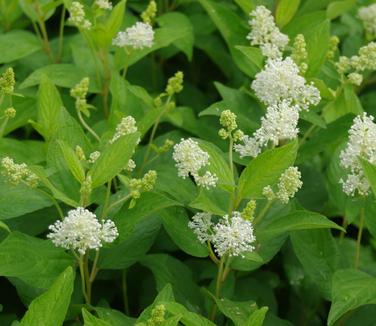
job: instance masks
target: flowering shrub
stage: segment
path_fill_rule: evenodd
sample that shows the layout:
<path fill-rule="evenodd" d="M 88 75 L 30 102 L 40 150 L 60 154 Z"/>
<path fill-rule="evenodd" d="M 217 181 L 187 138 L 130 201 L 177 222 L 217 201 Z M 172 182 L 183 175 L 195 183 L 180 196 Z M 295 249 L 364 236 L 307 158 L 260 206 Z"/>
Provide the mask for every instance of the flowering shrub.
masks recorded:
<path fill-rule="evenodd" d="M 376 203 L 376 107 L 375 75 L 376 65 L 376 5 L 369 1 L 278 0 L 274 1 L 214 0 L 0 0 L 0 326 L 133 326 L 182 325 L 191 326 L 374 325 L 376 320 Z"/>

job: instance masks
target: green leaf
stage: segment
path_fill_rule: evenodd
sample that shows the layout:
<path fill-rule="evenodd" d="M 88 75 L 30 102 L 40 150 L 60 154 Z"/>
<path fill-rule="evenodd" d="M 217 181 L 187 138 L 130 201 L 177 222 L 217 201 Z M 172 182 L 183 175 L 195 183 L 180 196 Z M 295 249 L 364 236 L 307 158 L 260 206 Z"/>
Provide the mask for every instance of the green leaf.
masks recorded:
<path fill-rule="evenodd" d="M 271 238 L 287 232 L 311 229 L 332 228 L 340 230 L 345 231 L 344 229 L 333 222 L 326 217 L 320 214 L 313 212 L 301 210 L 302 211 L 296 211 L 292 213 L 274 220 L 266 226 L 259 230 L 258 234 L 264 238 L 266 237 Z"/>
<path fill-rule="evenodd" d="M 236 326 L 243 326 L 247 324 L 247 321 L 251 314 L 257 309 L 257 304 L 253 301 L 249 301 L 237 302 L 224 298 L 219 299 L 214 297 L 219 310 L 227 317 L 233 321 Z"/>
<path fill-rule="evenodd" d="M 101 47 L 108 48 L 111 44 L 114 37 L 121 27 L 123 20 L 125 9 L 126 0 L 122 0 L 112 9 L 110 14 L 108 18 L 104 24 L 98 24 L 99 26 L 91 32 L 92 37 L 96 40 L 98 45 Z"/>
<path fill-rule="evenodd" d="M 277 2 L 277 6 L 275 16 L 276 21 L 277 25 L 281 28 L 285 26 L 294 16 L 298 9 L 300 4 L 300 0 L 281 0 Z"/>
<path fill-rule="evenodd" d="M 45 139 L 50 139 L 54 135 L 55 135 L 60 126 L 61 122 L 60 118 L 63 105 L 60 95 L 56 87 L 46 75 L 42 75 L 40 83 L 38 93 L 38 119 L 37 121 L 40 127 L 39 132 L 40 130 Z"/>
<path fill-rule="evenodd" d="M 268 185 L 272 185 L 276 183 L 283 172 L 294 163 L 297 153 L 298 145 L 296 141 L 293 141 L 281 147 L 265 151 L 265 152 L 253 159 L 243 171 L 239 179 L 238 189 L 239 199 L 253 197 L 257 198 L 261 196 L 264 187 Z"/>
<path fill-rule="evenodd" d="M 62 326 L 69 306 L 73 289 L 74 275 L 72 267 L 68 267 L 56 280 L 47 291 L 33 301 L 30 305 L 25 315 L 21 321 L 20 326 Z"/>
<path fill-rule="evenodd" d="M 206 0 L 199 0 L 200 4 L 203 6 L 225 40 L 234 61 L 241 71 L 253 78 L 255 71 L 255 67 L 253 62 L 252 62 L 239 50 L 236 47 L 240 45 L 248 45 L 247 42 L 246 37 L 249 31 L 245 24 L 243 24 L 243 19 L 241 18 L 233 11 L 231 6 L 216 1 Z"/>
<path fill-rule="evenodd" d="M 0 221 L 0 228 L 5 230 L 9 233 L 11 233 L 11 231 L 9 227 L 4 222 Z"/>
<path fill-rule="evenodd" d="M 234 185 L 234 179 L 230 169 L 229 165 L 224 157 L 224 155 L 221 150 L 211 143 L 204 141 L 200 139 L 195 139 L 198 143 L 200 148 L 205 151 L 209 154 L 209 162 L 210 164 L 207 169 L 218 177 L 218 186 L 225 190 L 230 191 Z"/>
<path fill-rule="evenodd" d="M 234 47 L 238 50 L 244 55 L 248 62 L 248 65 L 247 74 L 252 77 L 256 75 L 263 68 L 264 58 L 260 49 L 255 47 L 249 46 L 236 46 Z"/>
<path fill-rule="evenodd" d="M 100 307 L 96 307 L 95 310 L 99 317 L 101 319 L 107 322 L 112 326 L 134 326 L 135 322 L 135 319 L 127 316 L 120 312 L 120 311 L 112 309 Z"/>
<path fill-rule="evenodd" d="M 361 158 L 360 160 L 363 168 L 364 173 L 368 181 L 375 196 L 376 196 L 376 166 L 372 164 L 366 160 Z"/>
<path fill-rule="evenodd" d="M 140 260 L 140 263 L 151 270 L 154 276 L 156 282 L 157 290 L 161 290 L 168 283 L 172 284 L 175 296 L 178 301 L 185 305 L 192 306 L 200 306 L 201 300 L 199 293 L 199 288 L 193 280 L 191 270 L 177 259 L 165 254 L 154 254 L 146 256 Z"/>
<path fill-rule="evenodd" d="M 328 325 L 330 326 L 334 325 L 337 320 L 346 313 L 363 305 L 376 304 L 376 278 L 373 277 L 359 270 L 346 269 L 336 271 L 333 277 L 332 294 L 332 304 L 329 312 L 328 321 Z"/>
<path fill-rule="evenodd" d="M 332 20 L 336 18 L 352 8 L 355 4 L 357 0 L 345 0 L 341 1 L 334 1 L 329 4 L 326 11 L 328 19 Z"/>
<path fill-rule="evenodd" d="M 137 131 L 136 133 L 121 137 L 113 143 L 108 145 L 102 153 L 100 157 L 96 160 L 92 168 L 89 172 L 92 178 L 92 187 L 95 188 L 104 184 L 109 181 L 122 171 L 126 167 L 129 160 L 132 156 L 135 148 L 138 143 L 140 135 Z"/>
<path fill-rule="evenodd" d="M 162 210 L 160 213 L 163 223 L 165 229 L 171 238 L 179 248 L 188 254 L 195 257 L 208 257 L 208 251 L 205 245 L 200 243 L 197 238 L 192 229 L 188 227 L 189 220 L 187 215 L 185 209 L 178 207 L 173 207 Z"/>
<path fill-rule="evenodd" d="M 26 88 L 40 84 L 41 81 L 44 75 L 47 75 L 54 84 L 58 86 L 68 88 L 72 88 L 84 78 L 88 77 L 86 72 L 78 67 L 72 64 L 51 64 L 38 69 L 34 71 L 21 83 L 20 88 L 22 89 Z M 99 93 L 100 89 L 96 83 L 96 78 L 92 75 L 90 79 L 89 91 L 95 93 Z"/>
<path fill-rule="evenodd" d="M 82 313 L 84 321 L 84 326 L 110 326 L 112 325 L 108 322 L 98 318 L 94 316 L 90 313 L 84 308 L 82 309 Z"/>
<path fill-rule="evenodd" d="M 314 280 L 321 291 L 328 300 L 331 296 L 332 275 L 338 270 L 340 261 L 340 254 L 335 241 L 329 230 L 311 230 L 307 231 L 293 232 L 290 237 L 296 256 L 302 265 L 307 275 Z"/>
<path fill-rule="evenodd" d="M 186 309 L 184 306 L 178 303 L 174 302 L 161 302 L 165 307 L 168 312 L 172 314 L 177 316 L 181 316 L 181 323 L 186 326 L 215 326 L 215 324 L 203 317 Z"/>
<path fill-rule="evenodd" d="M 35 35 L 29 32 L 20 30 L 14 30 L 7 33 L 0 35 L 0 47 L 1 49 L 0 64 L 9 63 L 13 61 L 18 60 L 31 54 L 41 49 L 40 43 Z"/>
<path fill-rule="evenodd" d="M 85 172 L 83 167 L 81 163 L 74 150 L 64 142 L 59 140 L 59 144 L 61 149 L 63 153 L 64 158 L 68 168 L 76 179 L 78 181 L 81 183 L 85 180 Z"/>
<path fill-rule="evenodd" d="M 52 205 L 52 203 L 49 198 L 36 190 L 25 185 L 21 184 L 17 186 L 14 186 L 5 181 L 1 176 L 0 178 L 0 220 L 4 220 L 24 215 Z"/>
<path fill-rule="evenodd" d="M 252 313 L 247 322 L 246 326 L 262 326 L 264 323 L 265 316 L 269 309 L 268 307 L 263 307 L 259 309 L 258 309 Z"/>
<path fill-rule="evenodd" d="M 38 239 L 18 232 L 12 232 L 0 245 L 0 275 L 8 277 L 16 277 L 28 284 L 34 287 L 41 288 L 47 288 L 52 284 L 54 280 L 64 269 L 73 264 L 73 259 L 61 249 L 55 247 L 50 241 Z"/>

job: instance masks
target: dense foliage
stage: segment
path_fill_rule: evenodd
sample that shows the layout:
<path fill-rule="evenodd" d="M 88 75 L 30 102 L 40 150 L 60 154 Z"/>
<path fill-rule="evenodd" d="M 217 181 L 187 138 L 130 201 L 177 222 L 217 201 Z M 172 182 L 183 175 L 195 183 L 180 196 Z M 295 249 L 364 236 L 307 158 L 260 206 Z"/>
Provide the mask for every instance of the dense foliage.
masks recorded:
<path fill-rule="evenodd" d="M 375 107 L 376 33 L 376 4 L 363 0 L 62 0 L 0 0 L 0 325 L 45 326 L 131 326 L 184 325 L 189 326 L 376 325 L 376 138 Z"/>

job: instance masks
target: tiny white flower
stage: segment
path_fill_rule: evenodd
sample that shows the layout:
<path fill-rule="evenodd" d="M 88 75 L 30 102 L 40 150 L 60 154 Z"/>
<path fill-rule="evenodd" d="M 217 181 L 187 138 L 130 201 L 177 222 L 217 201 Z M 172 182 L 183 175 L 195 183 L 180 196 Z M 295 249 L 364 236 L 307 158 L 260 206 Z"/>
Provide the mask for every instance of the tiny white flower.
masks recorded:
<path fill-rule="evenodd" d="M 242 143 L 234 145 L 234 150 L 239 153 L 240 157 L 244 157 L 249 156 L 254 157 L 258 156 L 261 152 L 260 144 L 258 143 L 256 139 L 247 135 L 244 135 L 242 139 Z"/>
<path fill-rule="evenodd" d="M 70 12 L 70 16 L 68 20 L 69 22 L 78 27 L 84 29 L 90 29 L 92 25 L 90 21 L 85 18 L 85 14 L 84 7 L 81 3 L 77 1 L 73 1 L 69 10 Z"/>
<path fill-rule="evenodd" d="M 287 204 L 290 198 L 293 198 L 296 192 L 302 187 L 303 183 L 301 180 L 301 174 L 297 167 L 290 167 L 284 171 L 279 180 L 278 187 L 278 191 L 276 194 L 277 197 L 282 203 Z"/>
<path fill-rule="evenodd" d="M 209 213 L 198 213 L 193 216 L 191 221 L 188 223 L 188 227 L 191 228 L 201 243 L 204 243 L 211 240 L 212 236 L 212 230 L 213 222 L 211 221 L 212 215 Z"/>
<path fill-rule="evenodd" d="M 99 151 L 95 151 L 91 153 L 90 153 L 88 162 L 92 164 L 95 163 L 96 160 L 100 157 L 101 153 Z"/>
<path fill-rule="evenodd" d="M 111 1 L 107 0 L 96 0 L 95 3 L 96 6 L 101 9 L 106 10 L 110 10 L 112 9 L 112 5 Z"/>
<path fill-rule="evenodd" d="M 364 174 L 359 158 L 363 158 L 372 164 L 376 164 L 376 125 L 373 121 L 374 117 L 365 113 L 355 118 L 352 126 L 349 131 L 349 139 L 346 148 L 340 152 L 340 163 L 343 168 L 350 170 L 346 180 L 340 180 L 343 186 L 343 189 L 346 194 L 353 197 L 357 192 L 362 196 L 368 195 L 369 189 L 369 184 Z"/>
<path fill-rule="evenodd" d="M 88 250 L 93 249 L 98 250 L 102 247 L 103 243 L 112 243 L 118 236 L 118 231 L 115 225 L 111 220 L 107 220 L 100 223 L 95 214 L 84 208 L 80 207 L 69 211 L 68 214 L 63 221 L 57 221 L 52 225 L 48 226 L 51 232 L 47 235 L 56 246 L 64 248 L 68 250 L 76 250 L 83 256 Z"/>
<path fill-rule="evenodd" d="M 370 5 L 365 7 L 361 7 L 358 11 L 358 16 L 362 21 L 364 27 L 366 31 L 370 34 L 375 36 L 376 34 L 376 4 L 372 4 Z"/>
<path fill-rule="evenodd" d="M 302 110 L 307 110 L 310 105 L 317 105 L 321 99 L 319 91 L 313 84 L 307 84 L 305 78 L 299 75 L 299 68 L 290 57 L 284 59 L 268 60 L 263 70 L 257 74 L 251 86 L 260 100 L 268 106 L 276 105 L 285 100 L 293 105 L 297 105 Z"/>
<path fill-rule="evenodd" d="M 249 21 L 249 25 L 251 26 L 251 31 L 246 38 L 251 41 L 251 45 L 259 45 L 263 55 L 269 58 L 280 58 L 282 55 L 282 53 L 289 41 L 288 36 L 280 32 L 278 28 L 275 24 L 274 19 L 271 13 L 268 9 L 263 6 L 257 6 L 256 9 L 251 12 L 250 15 L 252 17 Z"/>
<path fill-rule="evenodd" d="M 119 32 L 116 37 L 113 41 L 113 45 L 120 47 L 124 47 L 128 46 L 137 49 L 149 48 L 153 46 L 154 38 L 154 32 L 152 27 L 150 24 L 138 22 L 136 24 L 128 28 L 124 31 Z"/>
<path fill-rule="evenodd" d="M 253 232 L 253 226 L 250 221 L 243 219 L 240 212 L 233 212 L 231 218 L 226 214 L 213 228 L 213 235 L 211 240 L 214 246 L 216 253 L 220 256 L 227 254 L 230 256 L 243 256 L 244 253 L 254 251 L 255 247 L 253 245 L 256 239 Z"/>
<path fill-rule="evenodd" d="M 138 131 L 135 120 L 132 116 L 128 116 L 123 118 L 117 126 L 113 137 L 110 141 L 110 143 L 114 143 L 115 141 L 121 137 L 134 133 Z"/>

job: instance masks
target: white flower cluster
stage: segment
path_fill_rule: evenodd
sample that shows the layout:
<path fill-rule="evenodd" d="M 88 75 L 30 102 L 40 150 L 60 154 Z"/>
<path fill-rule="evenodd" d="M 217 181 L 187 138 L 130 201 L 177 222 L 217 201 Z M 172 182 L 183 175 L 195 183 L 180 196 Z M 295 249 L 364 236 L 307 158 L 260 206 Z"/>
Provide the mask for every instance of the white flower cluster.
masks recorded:
<path fill-rule="evenodd" d="M 261 127 L 254 133 L 252 137 L 245 135 L 243 138 L 243 144 L 238 144 L 233 147 L 242 157 L 247 156 L 255 157 L 260 154 L 261 148 L 266 146 L 270 143 L 276 146 L 282 141 L 287 140 L 291 140 L 297 137 L 299 131 L 298 127 L 299 113 L 302 110 L 307 110 L 310 105 L 317 105 L 321 99 L 319 91 L 313 84 L 307 84 L 305 78 L 299 75 L 299 68 L 290 57 L 283 59 L 268 60 L 264 70 L 257 74 L 251 86 L 260 100 L 267 105 L 266 113 L 261 122 Z"/>
<path fill-rule="evenodd" d="M 124 31 L 119 32 L 116 37 L 113 41 L 113 45 L 120 47 L 129 47 L 137 49 L 149 48 L 153 46 L 154 38 L 154 32 L 152 27 L 150 24 L 138 22 L 136 24 L 128 28 Z"/>
<path fill-rule="evenodd" d="M 297 126 L 299 117 L 299 107 L 296 105 L 290 105 L 288 101 L 284 100 L 280 104 L 274 105 L 268 107 L 265 115 L 261 120 L 261 126 L 253 135 L 253 137 L 245 136 L 243 138 L 243 144 L 236 144 L 234 147 L 241 157 L 247 156 L 256 157 L 261 152 L 261 148 L 271 143 L 276 147 L 282 141 L 294 139 L 297 137 L 299 130 Z"/>
<path fill-rule="evenodd" d="M 111 1 L 107 0 L 96 0 L 95 3 L 96 6 L 100 9 L 106 10 L 110 10 L 112 9 L 112 5 Z"/>
<path fill-rule="evenodd" d="M 28 167 L 27 164 L 23 163 L 19 164 L 15 163 L 13 159 L 9 157 L 4 157 L 1 162 L 1 174 L 6 177 L 9 182 L 14 185 L 17 185 L 23 182 L 30 187 L 37 187 L 39 179 L 37 175 L 32 172 Z"/>
<path fill-rule="evenodd" d="M 321 99 L 319 90 L 312 83 L 307 85 L 305 78 L 299 75 L 299 68 L 290 57 L 284 59 L 268 60 L 263 70 L 256 75 L 251 87 L 255 92 L 257 97 L 265 104 L 269 106 L 277 104 L 284 100 L 289 102 L 293 105 L 298 105 L 301 110 L 307 110 L 310 105 L 317 105 Z"/>
<path fill-rule="evenodd" d="M 188 225 L 194 232 L 200 242 L 204 243 L 208 241 L 212 242 L 216 253 L 220 256 L 228 255 L 231 256 L 241 256 L 246 252 L 251 252 L 256 248 L 252 245 L 256 239 L 253 232 L 253 226 L 251 222 L 242 218 L 241 213 L 234 211 L 230 219 L 229 215 L 225 215 L 217 224 L 214 224 L 211 219 L 211 214 L 207 213 L 199 213 L 193 216 L 192 220 Z"/>
<path fill-rule="evenodd" d="M 128 116 L 123 118 L 122 119 L 116 128 L 115 133 L 109 143 L 113 143 L 118 139 L 124 136 L 134 133 L 138 131 L 135 120 L 132 116 Z"/>
<path fill-rule="evenodd" d="M 90 21 L 86 19 L 85 14 L 84 7 L 80 2 L 76 1 L 75 1 L 71 3 L 70 11 L 70 16 L 68 21 L 74 25 L 80 28 L 88 30 L 92 27 L 92 25 Z"/>
<path fill-rule="evenodd" d="M 358 16 L 362 21 L 364 27 L 367 33 L 372 34 L 370 35 L 376 36 L 376 3 L 365 7 L 361 7 L 358 11 Z"/>
<path fill-rule="evenodd" d="M 359 158 L 365 159 L 372 164 L 376 164 L 376 124 L 373 122 L 374 118 L 372 115 L 368 116 L 365 112 L 362 116 L 358 116 L 354 119 L 353 124 L 349 131 L 349 139 L 346 147 L 340 154 L 340 162 L 341 166 L 350 171 L 347 176 L 346 180 L 341 179 L 340 181 L 343 187 L 343 191 L 349 196 L 353 196 L 357 193 L 362 196 L 368 195 L 369 189 L 369 184 L 364 174 Z"/>
<path fill-rule="evenodd" d="M 246 38 L 251 41 L 251 45 L 259 45 L 263 55 L 269 58 L 278 58 L 282 57 L 282 53 L 289 41 L 288 36 L 280 32 L 278 28 L 275 24 L 274 19 L 271 13 L 268 9 L 263 6 L 259 6 L 250 13 L 251 19 L 249 20 L 249 24 L 251 27 L 251 31 Z"/>
<path fill-rule="evenodd" d="M 296 192 L 302 187 L 303 183 L 301 180 L 301 174 L 297 167 L 290 167 L 284 171 L 280 177 L 278 185 L 278 191 L 275 193 L 270 185 L 263 188 L 263 194 L 268 200 L 272 200 L 276 198 L 280 200 L 283 204 L 287 204 L 290 198 L 293 198 Z"/>
<path fill-rule="evenodd" d="M 62 247 L 69 250 L 77 250 L 81 255 L 85 254 L 87 250 L 93 249 L 98 250 L 102 247 L 104 243 L 111 243 L 119 236 L 118 231 L 113 221 L 109 220 L 106 220 L 100 223 L 95 215 L 88 210 L 81 207 L 69 211 L 68 214 L 63 221 L 56 221 L 55 224 L 49 226 L 51 232 L 46 236 L 51 239 L 55 246 Z"/>
<path fill-rule="evenodd" d="M 216 175 L 211 173 L 212 172 L 207 171 L 202 175 L 199 173 L 201 169 L 210 164 L 209 159 L 209 154 L 201 149 L 196 141 L 190 138 L 186 139 L 182 139 L 179 143 L 174 146 L 173 158 L 176 162 L 176 166 L 178 169 L 178 175 L 184 179 L 190 175 L 194 178 L 195 182 L 200 186 L 208 189 L 216 186 L 218 179 Z"/>

